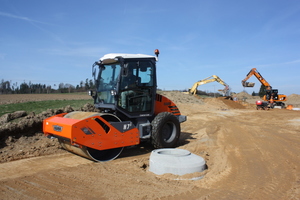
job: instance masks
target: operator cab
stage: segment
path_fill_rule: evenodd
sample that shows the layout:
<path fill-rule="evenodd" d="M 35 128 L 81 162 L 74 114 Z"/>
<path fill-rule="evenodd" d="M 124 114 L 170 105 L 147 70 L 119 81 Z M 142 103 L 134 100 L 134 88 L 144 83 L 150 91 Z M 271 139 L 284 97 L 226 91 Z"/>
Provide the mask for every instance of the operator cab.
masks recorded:
<path fill-rule="evenodd" d="M 278 89 L 272 89 L 271 85 L 268 90 L 267 88 L 265 91 L 266 95 L 266 100 L 268 100 L 268 101 L 272 99 L 275 100 L 279 100 L 278 97 Z"/>
<path fill-rule="evenodd" d="M 104 112 L 108 112 L 112 113 L 119 112 L 129 118 L 145 117 L 152 116 L 154 112 L 154 103 L 156 91 L 156 65 L 157 57 L 148 55 L 138 54 L 107 54 L 101 58 L 99 62 L 95 62 L 93 66 L 93 75 L 95 80 L 96 90 L 93 95 L 95 108 L 98 108 Z"/>

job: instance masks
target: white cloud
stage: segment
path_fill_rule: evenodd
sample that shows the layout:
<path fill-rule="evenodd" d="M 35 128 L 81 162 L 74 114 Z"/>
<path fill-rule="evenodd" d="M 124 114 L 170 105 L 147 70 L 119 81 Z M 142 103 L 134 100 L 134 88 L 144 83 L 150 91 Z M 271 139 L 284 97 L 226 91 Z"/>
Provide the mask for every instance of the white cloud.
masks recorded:
<path fill-rule="evenodd" d="M 33 26 L 45 33 L 45 34 L 49 36 L 56 41 L 62 44 L 64 44 L 64 42 L 60 37 L 55 34 L 51 32 L 39 25 L 37 24 L 53 25 L 53 24 L 43 22 L 31 19 L 30 18 L 21 16 L 15 15 L 9 13 L 1 12 L 0 10 L 0 16 L 2 16 L 17 19 L 25 21 L 29 23 Z"/>
<path fill-rule="evenodd" d="M 253 67 L 258 68 L 264 68 L 275 67 L 279 67 L 277 66 L 281 67 L 285 65 L 295 64 L 300 63 L 300 60 L 292 60 L 294 61 L 290 61 L 279 63 L 275 63 L 265 64 L 253 66 Z"/>
<path fill-rule="evenodd" d="M 21 16 L 15 15 L 9 13 L 1 12 L 0 10 L 0 16 L 2 16 L 16 19 L 23 20 L 29 22 L 39 23 L 44 24 L 49 24 L 47 23 L 31 19 L 30 18 Z"/>

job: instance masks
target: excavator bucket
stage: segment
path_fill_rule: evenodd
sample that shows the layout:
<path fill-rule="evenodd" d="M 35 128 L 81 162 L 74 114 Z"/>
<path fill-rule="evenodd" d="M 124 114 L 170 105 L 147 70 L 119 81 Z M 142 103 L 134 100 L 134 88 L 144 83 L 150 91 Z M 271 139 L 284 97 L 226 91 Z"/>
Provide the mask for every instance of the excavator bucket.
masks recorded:
<path fill-rule="evenodd" d="M 78 112 L 74 112 L 61 114 L 45 119 L 43 123 L 43 130 L 44 134 L 50 137 L 58 138 L 59 142 L 64 149 L 71 152 L 95 161 L 107 161 L 115 159 L 122 151 L 124 146 L 132 146 L 140 143 L 139 130 L 129 121 L 122 121 L 114 115 L 106 113 L 86 112 Z"/>
<path fill-rule="evenodd" d="M 242 83 L 243 87 L 254 87 L 255 83 L 253 82 L 244 82 Z"/>

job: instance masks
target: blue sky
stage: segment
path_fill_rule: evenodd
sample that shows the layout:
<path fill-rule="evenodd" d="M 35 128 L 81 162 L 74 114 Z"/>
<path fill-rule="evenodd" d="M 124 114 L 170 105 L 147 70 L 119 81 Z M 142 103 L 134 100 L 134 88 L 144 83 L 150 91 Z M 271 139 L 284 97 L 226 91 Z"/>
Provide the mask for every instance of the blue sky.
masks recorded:
<path fill-rule="evenodd" d="M 106 53 L 134 53 L 153 54 L 154 49 L 159 49 L 161 53 L 157 64 L 158 82 L 158 88 L 167 90 L 180 89 L 189 89 L 195 82 L 215 74 L 231 86 L 233 92 L 240 92 L 244 90 L 241 83 L 251 68 L 256 68 L 273 87 L 279 89 L 279 93 L 289 95 L 295 93 L 300 95 L 300 1 L 296 0 L 205 0 L 171 1 L 153 0 L 149 1 L 131 0 L 93 0 L 85 1 L 65 0 L 61 1 L 53 0 L 49 1 L 33 0 L 0 0 L 0 79 L 9 80 L 20 83 L 24 82 L 41 83 L 53 86 L 62 83 L 68 83 L 76 86 L 82 80 L 91 79 L 91 65 Z M 198 90 L 213 91 L 224 87 L 218 83 L 215 82 L 200 86 Z M 256 87 L 245 89 L 250 94 L 254 91 L 258 92 L 261 84 L 253 77 L 248 80 L 256 83 Z"/>

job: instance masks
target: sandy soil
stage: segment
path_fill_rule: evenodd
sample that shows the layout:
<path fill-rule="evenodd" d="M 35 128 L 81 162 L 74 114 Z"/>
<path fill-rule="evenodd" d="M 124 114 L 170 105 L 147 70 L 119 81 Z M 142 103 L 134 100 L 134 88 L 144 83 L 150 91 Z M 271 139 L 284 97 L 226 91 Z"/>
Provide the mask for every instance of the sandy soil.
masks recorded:
<path fill-rule="evenodd" d="M 149 157 L 152 150 L 150 144 L 144 144 L 131 148 L 125 149 L 119 158 L 110 162 L 96 163 L 60 149 L 56 141 L 45 138 L 40 132 L 31 137 L 7 138 L 6 146 L 0 149 L 0 155 L 11 155 L 14 161 L 6 162 L 7 156 L 1 158 L 0 171 L 0 199 L 179 199 L 300 199 L 300 116 L 298 111 L 275 109 L 267 111 L 257 110 L 249 103 L 242 104 L 223 99 L 200 99 L 180 93 L 173 92 L 164 94 L 176 103 L 183 115 L 187 115 L 188 121 L 181 124 L 182 132 L 178 148 L 186 149 L 195 154 L 203 157 L 206 161 L 208 168 L 203 174 L 204 178 L 200 180 L 177 180 L 181 179 L 188 179 L 189 175 L 180 177 L 168 174 L 158 176 L 149 171 Z M 295 100 L 295 104 L 300 102 Z"/>

